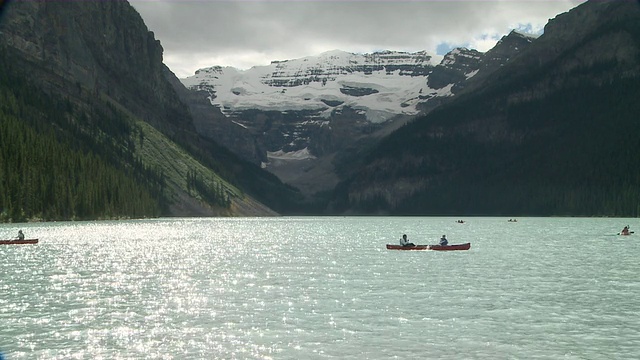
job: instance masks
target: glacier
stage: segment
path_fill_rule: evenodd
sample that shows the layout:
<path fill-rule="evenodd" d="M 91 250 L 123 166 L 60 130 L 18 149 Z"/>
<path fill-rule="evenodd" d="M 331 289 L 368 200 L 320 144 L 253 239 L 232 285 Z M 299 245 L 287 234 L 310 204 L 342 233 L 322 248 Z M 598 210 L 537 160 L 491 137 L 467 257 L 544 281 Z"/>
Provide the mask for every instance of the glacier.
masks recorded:
<path fill-rule="evenodd" d="M 382 123 L 398 115 L 418 115 L 417 105 L 425 99 L 451 96 L 451 86 L 435 89 L 428 86 L 427 79 L 436 64 L 431 56 L 423 51 L 414 53 L 390 51 L 383 51 L 370 54 L 358 54 L 335 50 L 317 55 L 290 60 L 276 61 L 264 66 L 255 66 L 244 71 L 230 67 L 214 66 L 198 70 L 194 75 L 180 80 L 187 88 L 207 91 L 212 105 L 218 107 L 227 116 L 247 110 L 276 111 L 310 111 L 315 113 L 317 118 L 329 118 L 334 111 L 349 107 L 364 115 L 369 122 Z"/>

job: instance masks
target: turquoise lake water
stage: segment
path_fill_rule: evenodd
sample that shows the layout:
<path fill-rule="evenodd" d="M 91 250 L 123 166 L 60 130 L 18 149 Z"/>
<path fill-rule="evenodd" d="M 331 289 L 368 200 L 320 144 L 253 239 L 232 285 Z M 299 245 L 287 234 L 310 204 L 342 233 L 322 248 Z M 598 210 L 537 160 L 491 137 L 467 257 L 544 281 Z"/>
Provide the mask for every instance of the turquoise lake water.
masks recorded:
<path fill-rule="evenodd" d="M 625 224 L 640 230 L 640 219 L 542 218 L 520 218 L 513 224 L 506 218 L 466 218 L 463 225 L 448 217 L 280 217 L 276 218 L 214 218 L 87 222 L 70 222 L 0 225 L 0 239 L 12 238 L 22 228 L 28 238 L 40 238 L 38 245 L 0 245 L 0 353 L 7 359 L 518 359 L 640 359 L 640 235 L 616 236 Z M 470 251 L 386 251 L 385 243 L 397 243 L 404 232 L 414 244 L 434 243 L 445 233 L 451 243 L 472 242 Z"/>

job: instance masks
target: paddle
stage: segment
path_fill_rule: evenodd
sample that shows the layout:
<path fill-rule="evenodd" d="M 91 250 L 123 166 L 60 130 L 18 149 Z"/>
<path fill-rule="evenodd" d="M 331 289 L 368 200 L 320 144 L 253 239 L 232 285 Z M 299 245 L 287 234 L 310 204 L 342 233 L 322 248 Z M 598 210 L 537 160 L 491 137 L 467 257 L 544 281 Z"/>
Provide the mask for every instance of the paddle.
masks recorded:
<path fill-rule="evenodd" d="M 636 232 L 633 231 L 631 231 L 627 234 L 631 235 L 629 234 L 633 234 Z M 617 233 L 617 235 L 621 235 L 621 233 Z"/>

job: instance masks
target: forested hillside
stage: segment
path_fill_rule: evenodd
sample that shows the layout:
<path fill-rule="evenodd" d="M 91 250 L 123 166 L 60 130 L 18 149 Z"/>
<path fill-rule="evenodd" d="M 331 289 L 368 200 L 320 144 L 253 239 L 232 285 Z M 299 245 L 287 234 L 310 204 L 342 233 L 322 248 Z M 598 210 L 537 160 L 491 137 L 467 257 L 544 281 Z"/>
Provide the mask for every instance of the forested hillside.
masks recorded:
<path fill-rule="evenodd" d="M 640 211 L 640 102 L 640 5 L 637 1 L 591 1 L 554 20 L 545 29 L 545 34 L 509 63 L 466 94 L 405 126 L 381 142 L 363 161 L 364 165 L 354 170 L 351 177 L 337 187 L 333 210 L 353 213 L 514 215 L 613 216 L 639 216 Z"/>
<path fill-rule="evenodd" d="M 597 216 L 638 216 L 640 212 L 640 123 L 637 116 L 640 112 L 640 103 L 630 100 L 640 96 L 640 84 L 634 80 L 619 80 L 602 87 L 577 87 L 552 97 L 523 104 L 495 104 L 490 97 L 471 98 L 407 125 L 381 144 L 367 159 L 370 168 L 349 185 L 354 190 L 366 185 L 369 178 L 392 182 L 404 179 L 413 185 L 424 184 L 424 188 L 395 200 L 384 196 L 384 189 L 374 196 L 351 199 L 352 212 L 388 212 L 400 214 L 553 215 Z M 454 120 L 474 118 L 480 109 L 485 109 L 484 118 L 506 114 L 505 124 L 470 124 Z M 511 138 L 507 141 L 492 141 L 491 136 Z M 402 160 L 394 163 L 393 154 Z"/>
<path fill-rule="evenodd" d="M 0 149 L 0 221 L 134 218 L 156 216 L 262 216 L 300 210 L 306 206 L 297 190 L 287 186 L 258 166 L 241 160 L 229 150 L 197 133 L 190 109 L 181 100 L 172 83 L 180 83 L 162 61 L 162 47 L 145 25 L 140 16 L 127 1 L 81 2 L 34 1 L 1 3 L 0 40 Z"/>
<path fill-rule="evenodd" d="M 140 133 L 126 116 L 107 103 L 97 104 L 87 111 L 69 100 L 48 94 L 29 84 L 6 56 L 7 50 L 3 48 L 0 70 L 0 221 L 88 219 L 159 216 L 166 208 L 166 199 L 163 193 L 165 181 L 162 173 L 147 167 L 135 156 L 136 138 Z"/>

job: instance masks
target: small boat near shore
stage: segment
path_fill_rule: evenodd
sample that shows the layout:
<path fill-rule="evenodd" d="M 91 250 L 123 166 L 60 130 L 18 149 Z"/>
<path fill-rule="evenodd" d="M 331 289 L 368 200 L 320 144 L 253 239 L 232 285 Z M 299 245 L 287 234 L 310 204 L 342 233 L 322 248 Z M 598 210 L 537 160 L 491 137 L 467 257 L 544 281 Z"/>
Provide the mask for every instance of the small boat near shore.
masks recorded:
<path fill-rule="evenodd" d="M 471 246 L 471 243 L 465 243 L 463 244 L 441 245 L 434 244 L 436 245 L 422 245 L 406 246 L 389 244 L 385 245 L 388 250 L 425 250 L 444 251 L 465 250 L 469 250 Z"/>
<path fill-rule="evenodd" d="M 0 245 L 11 245 L 30 244 L 37 244 L 39 240 L 40 239 L 24 239 L 22 240 L 16 239 L 12 240 L 0 240 Z"/>

